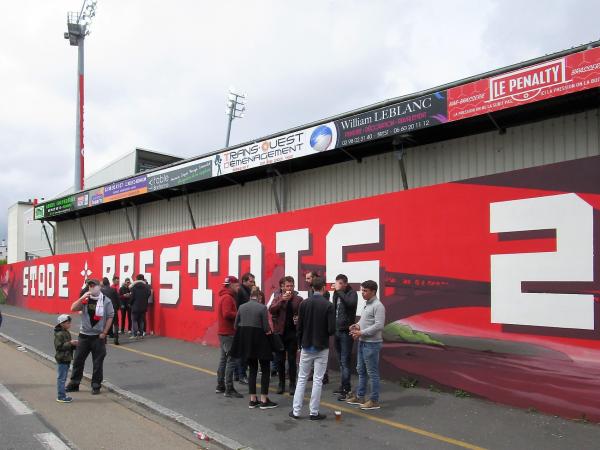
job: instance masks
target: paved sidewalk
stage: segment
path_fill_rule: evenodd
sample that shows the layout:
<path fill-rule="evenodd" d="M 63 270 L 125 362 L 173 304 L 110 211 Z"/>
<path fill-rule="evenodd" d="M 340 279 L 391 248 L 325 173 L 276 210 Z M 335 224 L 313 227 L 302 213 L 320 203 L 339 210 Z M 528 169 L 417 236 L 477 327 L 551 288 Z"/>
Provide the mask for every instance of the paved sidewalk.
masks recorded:
<path fill-rule="evenodd" d="M 56 445 L 55 450 L 59 450 L 60 446 L 66 447 L 66 438 L 63 437 L 38 415 L 31 410 L 12 392 L 2 385 L 0 385 L 0 418 L 0 442 L 3 449 L 12 450 L 28 450 L 37 449 L 42 450 L 47 447 L 43 446 L 42 441 L 48 442 L 51 438 Z"/>
<path fill-rule="evenodd" d="M 56 402 L 56 370 L 32 356 L 18 350 L 14 345 L 0 341 L 0 383 L 21 400 L 23 405 L 36 413 L 20 415 L 18 420 L 10 416 L 0 419 L 0 423 L 11 425 L 11 429 L 0 431 L 3 438 L 0 447 L 5 448 L 13 447 L 4 439 L 18 431 L 14 448 L 44 448 L 27 430 L 33 426 L 37 435 L 58 430 L 62 437 L 61 441 L 74 447 L 88 450 L 112 448 L 122 448 L 138 450 L 173 448 L 182 449 L 197 449 L 200 442 L 194 442 L 191 434 L 184 439 L 183 434 L 188 432 L 181 427 L 174 432 L 175 426 L 160 417 L 138 413 L 111 394 L 104 393 L 99 396 L 92 396 L 88 386 L 82 386 L 81 392 L 72 394 L 74 401 L 69 404 L 60 404 Z M 39 432 L 39 426 L 35 426 L 35 418 L 48 424 L 47 429 Z M 55 433 L 55 439 L 59 439 Z"/>
<path fill-rule="evenodd" d="M 216 348 L 160 337 L 149 337 L 142 341 L 121 340 L 126 345 L 110 346 L 105 365 L 105 378 L 116 385 L 178 412 L 236 441 L 257 449 L 297 449 L 301 443 L 308 448 L 347 449 L 382 448 L 422 449 L 475 448 L 506 449 L 598 449 L 600 440 L 600 426 L 575 422 L 515 409 L 472 398 L 458 398 L 451 394 L 431 392 L 425 389 L 405 389 L 387 380 L 382 383 L 382 410 L 364 412 L 336 401 L 331 391 L 337 384 L 337 372 L 331 371 L 333 382 L 323 390 L 322 409 L 330 417 L 324 422 L 294 421 L 287 416 L 291 406 L 291 397 L 271 395 L 272 399 L 280 403 L 280 408 L 266 411 L 248 410 L 246 399 L 228 399 L 214 393 L 218 352 Z M 50 325 L 55 316 L 3 305 L 4 322 L 0 331 L 47 353 L 53 352 Z M 343 410 L 342 422 L 336 422 L 333 418 L 333 409 Z M 75 317 L 73 330 L 77 330 L 78 317 Z M 242 393 L 244 386 L 237 386 Z"/>

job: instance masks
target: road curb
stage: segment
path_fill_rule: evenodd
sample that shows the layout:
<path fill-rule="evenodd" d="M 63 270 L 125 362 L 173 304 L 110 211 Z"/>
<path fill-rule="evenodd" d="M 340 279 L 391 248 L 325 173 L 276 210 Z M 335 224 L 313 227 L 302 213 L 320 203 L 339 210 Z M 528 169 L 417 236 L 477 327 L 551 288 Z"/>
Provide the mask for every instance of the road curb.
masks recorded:
<path fill-rule="evenodd" d="M 210 438 L 214 442 L 228 450 L 253 450 L 252 447 L 246 446 L 215 431 L 206 427 L 191 419 L 175 411 L 165 407 L 139 395 L 121 388 L 107 381 L 103 381 L 103 386 L 108 390 L 122 397 L 127 400 L 145 408 L 160 416 L 180 424 L 187 428 L 192 432 L 197 432 L 202 433 Z M 31 346 L 1 332 L 0 337 L 1 337 L 54 364 L 56 364 L 55 358 Z M 84 378 L 91 381 L 91 375 L 84 371 Z"/>

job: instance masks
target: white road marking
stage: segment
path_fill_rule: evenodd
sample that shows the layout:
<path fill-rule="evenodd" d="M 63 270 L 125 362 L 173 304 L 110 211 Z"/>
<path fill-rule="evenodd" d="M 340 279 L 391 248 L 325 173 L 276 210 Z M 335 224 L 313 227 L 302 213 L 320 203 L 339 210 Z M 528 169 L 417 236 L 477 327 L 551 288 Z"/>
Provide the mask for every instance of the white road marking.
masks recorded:
<path fill-rule="evenodd" d="M 52 450 L 71 450 L 60 438 L 53 433 L 50 432 L 46 433 L 35 434 L 34 436 L 42 445 L 45 449 Z"/>
<path fill-rule="evenodd" d="M 31 414 L 34 412 L 11 393 L 4 385 L 0 384 L 0 397 L 9 407 L 13 409 L 16 415 L 26 415 Z"/>

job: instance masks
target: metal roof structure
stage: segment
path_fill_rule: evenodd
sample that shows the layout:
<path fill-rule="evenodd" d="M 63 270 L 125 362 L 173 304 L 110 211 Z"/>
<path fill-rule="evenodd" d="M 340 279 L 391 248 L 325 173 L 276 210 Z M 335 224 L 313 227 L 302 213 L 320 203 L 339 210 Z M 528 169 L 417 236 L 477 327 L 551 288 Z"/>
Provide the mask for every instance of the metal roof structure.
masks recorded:
<path fill-rule="evenodd" d="M 36 213 L 36 219 L 57 221 L 68 220 L 84 216 L 187 194 L 255 180 L 341 162 L 353 159 L 359 161 L 364 157 L 464 136 L 497 130 L 502 134 L 507 128 L 565 114 L 588 110 L 600 106 L 599 88 L 600 78 L 594 83 L 574 89 L 562 91 L 544 98 L 533 99 L 540 91 L 528 99 L 526 89 L 512 96 L 519 101 L 509 106 L 495 108 L 489 112 L 478 112 L 471 116 L 442 120 L 434 126 L 425 126 L 394 132 L 355 143 L 350 139 L 337 146 L 329 144 L 327 150 L 282 160 L 275 160 L 221 174 L 221 156 L 231 156 L 243 158 L 249 150 L 265 152 L 271 144 L 296 133 L 305 133 L 326 125 L 337 130 L 338 139 L 341 131 L 340 121 L 352 118 L 359 123 L 363 114 L 376 114 L 380 109 L 407 104 L 430 97 L 443 96 L 447 108 L 451 104 L 447 93 L 457 89 L 484 81 L 492 86 L 494 80 L 500 79 L 497 89 L 502 89 L 503 75 L 525 73 L 532 68 L 541 68 L 540 74 L 563 71 L 561 84 L 568 82 L 565 72 L 567 56 L 592 52 L 599 53 L 600 40 L 591 43 L 526 61 L 425 90 L 394 98 L 259 138 L 226 149 L 222 149 L 137 174 L 138 179 L 128 178 L 115 180 L 112 185 L 96 188 L 118 193 L 109 201 L 93 202 L 94 188 L 78 192 L 67 198 L 71 207 L 61 209 L 60 205 L 52 215 Z M 176 173 L 181 180 L 152 191 L 146 188 L 146 179 L 156 178 L 165 173 Z M 205 175 L 190 176 L 186 168 L 193 168 L 196 174 L 205 171 Z M 43 202 L 42 208 L 65 199 Z M 214 162 L 218 161 L 219 167 L 217 174 L 212 173 Z M 543 80 L 536 80 L 548 87 L 554 86 Z M 76 206 L 78 202 L 86 205 L 81 207 Z M 491 105 L 493 97 L 486 101 Z M 207 165 L 211 165 L 209 174 Z"/>

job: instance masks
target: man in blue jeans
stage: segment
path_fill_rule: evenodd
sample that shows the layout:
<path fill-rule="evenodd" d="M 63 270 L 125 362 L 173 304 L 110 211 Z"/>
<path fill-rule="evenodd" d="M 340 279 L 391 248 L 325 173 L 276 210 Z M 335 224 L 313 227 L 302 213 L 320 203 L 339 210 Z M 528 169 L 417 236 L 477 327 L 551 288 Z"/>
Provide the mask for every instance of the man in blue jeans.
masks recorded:
<path fill-rule="evenodd" d="M 335 342 L 335 346 L 340 367 L 341 379 L 340 387 L 336 389 L 333 393 L 339 395 L 338 400 L 345 401 L 350 398 L 348 396 L 351 392 L 351 358 L 353 346 L 353 339 L 349 331 L 349 327 L 355 323 L 358 298 L 356 291 L 349 285 L 347 276 L 343 274 L 336 275 L 335 283 L 331 286 L 334 290 L 333 299 L 336 323 Z"/>
<path fill-rule="evenodd" d="M 361 283 L 361 294 L 366 303 L 361 315 L 360 321 L 350 327 L 350 332 L 353 338 L 358 341 L 357 370 L 359 377 L 359 382 L 356 394 L 351 395 L 347 403 L 353 405 L 359 405 L 362 410 L 372 410 L 380 408 L 379 399 L 379 355 L 383 341 L 382 334 L 385 321 L 385 307 L 377 297 L 378 284 L 372 280 Z M 367 376 L 368 376 L 371 390 L 370 399 L 365 402 L 367 387 Z"/>

